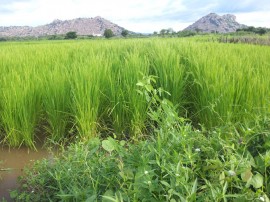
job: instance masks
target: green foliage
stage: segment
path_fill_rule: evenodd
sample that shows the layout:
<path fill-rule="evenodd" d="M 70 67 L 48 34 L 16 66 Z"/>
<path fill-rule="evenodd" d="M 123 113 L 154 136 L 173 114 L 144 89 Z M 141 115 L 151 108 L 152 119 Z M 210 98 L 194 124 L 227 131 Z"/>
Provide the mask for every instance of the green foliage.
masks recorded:
<path fill-rule="evenodd" d="M 159 33 L 161 36 L 164 36 L 166 32 L 166 29 L 161 29 Z"/>
<path fill-rule="evenodd" d="M 177 33 L 178 35 L 178 37 L 186 37 L 195 36 L 196 34 L 196 32 L 185 30 L 187 31 L 181 31 Z"/>
<path fill-rule="evenodd" d="M 66 32 L 65 39 L 76 39 L 77 37 L 77 33 L 72 31 L 67 33 Z"/>
<path fill-rule="evenodd" d="M 123 30 L 121 33 L 122 36 L 125 37 L 129 34 L 129 31 L 127 30 Z"/>
<path fill-rule="evenodd" d="M 104 140 L 95 138 L 90 141 L 71 144 L 63 154 L 54 158 L 53 164 L 48 161 L 37 162 L 32 169 L 27 171 L 26 175 L 21 180 L 21 187 L 16 191 L 11 192 L 16 201 L 236 201 L 269 201 L 268 195 L 269 191 L 270 158 L 268 149 L 270 132 L 261 128 L 257 127 L 257 131 L 246 131 L 245 135 L 241 141 L 237 131 L 229 131 L 220 128 L 209 132 L 193 130 L 191 125 L 184 119 L 178 116 L 173 104 L 163 97 L 168 93 L 160 88 L 154 88 L 157 79 L 152 76 L 147 76 L 137 83 L 140 94 L 144 95 L 148 101 L 149 109 L 147 113 L 150 118 L 152 131 L 149 139 L 135 143 L 118 140 L 110 137 Z M 254 144 L 257 138 L 261 140 L 261 145 Z"/>
<path fill-rule="evenodd" d="M 258 35 L 263 35 L 267 33 L 267 30 L 263 28 L 257 28 L 259 29 L 254 32 L 260 34 Z"/>
<path fill-rule="evenodd" d="M 114 36 L 113 31 L 110 29 L 106 29 L 104 32 L 105 39 L 106 38 L 110 38 Z"/>
<path fill-rule="evenodd" d="M 239 29 L 237 29 L 237 32 L 248 32 L 255 33 L 261 35 L 263 35 L 270 31 L 270 29 L 259 27 L 256 28 L 252 26 L 250 26 L 245 28 Z"/>
<path fill-rule="evenodd" d="M 48 40 L 56 40 L 57 39 L 57 35 L 52 35 L 48 37 Z"/>
<path fill-rule="evenodd" d="M 68 36 L 58 35 L 50 35 L 52 36 L 47 36 L 47 38 L 45 39 L 52 40 L 62 40 L 66 38 Z M 74 37 L 74 36 L 73 35 L 73 37 Z"/>

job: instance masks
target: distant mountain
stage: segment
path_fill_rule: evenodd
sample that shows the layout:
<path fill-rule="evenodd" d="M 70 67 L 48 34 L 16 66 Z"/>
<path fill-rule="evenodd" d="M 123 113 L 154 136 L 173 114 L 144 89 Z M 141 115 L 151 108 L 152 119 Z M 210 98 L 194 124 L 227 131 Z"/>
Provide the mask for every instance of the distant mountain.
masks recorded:
<path fill-rule="evenodd" d="M 68 33 L 66 32 L 75 31 L 79 35 L 87 35 L 102 36 L 106 28 L 107 29 L 111 29 L 115 35 L 120 35 L 124 28 L 117 25 L 101 17 L 98 16 L 94 18 L 78 18 L 70 20 L 54 20 L 52 23 L 40 26 L 35 27 L 25 26 L 16 26 L 4 27 L 0 27 L 0 37 L 25 37 L 32 36 L 34 37 L 50 35 L 62 35 Z"/>
<path fill-rule="evenodd" d="M 234 32 L 238 29 L 247 27 L 246 25 L 240 24 L 236 21 L 236 16 L 229 14 L 225 14 L 227 15 L 220 16 L 215 13 L 211 13 L 203 17 L 183 30 L 198 31 L 209 33 L 213 32 L 224 33 Z"/>

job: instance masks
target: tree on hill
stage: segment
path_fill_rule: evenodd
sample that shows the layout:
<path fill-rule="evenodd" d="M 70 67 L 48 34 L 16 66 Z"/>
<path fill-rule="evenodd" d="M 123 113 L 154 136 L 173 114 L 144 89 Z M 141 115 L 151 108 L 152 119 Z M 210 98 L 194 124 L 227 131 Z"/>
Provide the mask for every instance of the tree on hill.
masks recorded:
<path fill-rule="evenodd" d="M 70 32 L 66 33 L 65 38 L 66 39 L 76 39 L 77 37 L 77 33 L 72 31 L 73 32 Z"/>
<path fill-rule="evenodd" d="M 122 36 L 125 37 L 127 36 L 129 32 L 127 31 L 129 30 L 123 30 L 121 33 Z"/>
<path fill-rule="evenodd" d="M 106 38 L 110 38 L 114 36 L 114 35 L 111 29 L 106 29 L 104 32 L 105 39 Z"/>

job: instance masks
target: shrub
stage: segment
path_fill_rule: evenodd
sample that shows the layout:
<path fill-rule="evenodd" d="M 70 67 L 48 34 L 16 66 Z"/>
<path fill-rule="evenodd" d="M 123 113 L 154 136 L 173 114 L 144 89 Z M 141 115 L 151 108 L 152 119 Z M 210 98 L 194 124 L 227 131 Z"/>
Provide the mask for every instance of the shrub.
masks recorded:
<path fill-rule="evenodd" d="M 104 32 L 105 39 L 106 38 L 110 38 L 114 36 L 114 35 L 111 29 L 106 29 Z"/>
<path fill-rule="evenodd" d="M 123 30 L 121 33 L 122 36 L 125 37 L 129 34 L 128 30 Z"/>
<path fill-rule="evenodd" d="M 75 32 L 68 32 L 67 34 L 66 32 L 65 39 L 76 39 L 77 37 L 77 33 Z"/>
<path fill-rule="evenodd" d="M 178 32 L 178 36 L 181 37 L 185 37 L 194 36 L 198 33 L 195 32 L 186 30 L 187 31 L 184 31 Z"/>

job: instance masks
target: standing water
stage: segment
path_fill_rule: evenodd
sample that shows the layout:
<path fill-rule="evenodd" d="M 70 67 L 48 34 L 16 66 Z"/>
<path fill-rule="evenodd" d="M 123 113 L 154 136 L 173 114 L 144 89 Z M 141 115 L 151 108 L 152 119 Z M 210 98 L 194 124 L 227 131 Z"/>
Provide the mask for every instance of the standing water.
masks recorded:
<path fill-rule="evenodd" d="M 46 150 L 42 149 L 38 149 L 38 151 L 34 151 L 27 148 L 12 149 L 7 147 L 0 147 L 0 202 L 3 198 L 7 201 L 12 201 L 9 195 L 9 191 L 14 189 L 18 186 L 17 182 L 17 178 L 23 174 L 23 170 L 25 166 L 31 166 L 35 160 L 38 160 L 49 157 L 49 152 Z"/>

